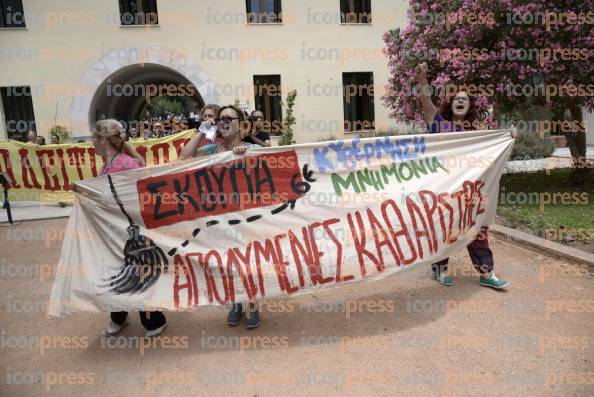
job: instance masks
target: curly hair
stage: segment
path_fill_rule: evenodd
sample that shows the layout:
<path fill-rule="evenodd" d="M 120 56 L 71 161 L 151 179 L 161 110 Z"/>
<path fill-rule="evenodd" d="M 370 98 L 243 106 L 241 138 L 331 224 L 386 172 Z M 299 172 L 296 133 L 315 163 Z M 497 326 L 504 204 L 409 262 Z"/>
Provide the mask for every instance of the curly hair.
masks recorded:
<path fill-rule="evenodd" d="M 462 90 L 458 92 L 464 92 L 468 95 L 469 99 L 469 109 L 464 119 L 464 130 L 471 130 L 475 129 L 478 114 L 477 116 L 476 108 L 474 105 L 475 97 L 469 94 L 467 91 Z M 450 96 L 448 99 L 446 96 L 446 100 L 441 104 L 440 113 L 443 118 L 448 121 L 452 121 L 452 103 L 455 97 L 456 96 Z"/>
<path fill-rule="evenodd" d="M 203 118 L 204 118 L 204 114 L 206 110 L 213 110 L 215 117 L 217 116 L 220 108 L 220 106 L 215 104 L 208 104 L 204 106 L 203 107 L 200 111 L 200 117 Z"/>

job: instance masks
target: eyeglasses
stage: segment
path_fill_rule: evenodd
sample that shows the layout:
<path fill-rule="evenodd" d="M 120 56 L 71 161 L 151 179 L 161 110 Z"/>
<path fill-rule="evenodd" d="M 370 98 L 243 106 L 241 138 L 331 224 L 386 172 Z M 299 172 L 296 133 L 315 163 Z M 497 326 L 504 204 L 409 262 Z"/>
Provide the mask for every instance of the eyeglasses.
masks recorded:
<path fill-rule="evenodd" d="M 229 124 L 233 122 L 233 121 L 238 119 L 238 117 L 232 118 L 234 117 L 229 117 L 225 116 L 227 117 L 222 117 L 216 121 L 219 123 L 225 124 Z"/>

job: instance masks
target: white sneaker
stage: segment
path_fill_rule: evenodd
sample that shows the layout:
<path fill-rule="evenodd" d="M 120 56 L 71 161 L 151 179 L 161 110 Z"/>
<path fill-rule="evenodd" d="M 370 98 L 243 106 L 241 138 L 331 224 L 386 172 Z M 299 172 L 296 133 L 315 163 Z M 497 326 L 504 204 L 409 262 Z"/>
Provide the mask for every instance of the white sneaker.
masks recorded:
<path fill-rule="evenodd" d="M 167 327 L 167 323 L 165 323 L 165 324 L 158 328 L 153 330 L 145 330 L 145 337 L 156 337 L 162 334 L 162 333 L 165 329 Z"/>
<path fill-rule="evenodd" d="M 127 324 L 127 321 L 120 325 L 116 324 L 115 322 L 111 321 L 105 332 L 106 336 L 114 336 L 120 332 Z"/>

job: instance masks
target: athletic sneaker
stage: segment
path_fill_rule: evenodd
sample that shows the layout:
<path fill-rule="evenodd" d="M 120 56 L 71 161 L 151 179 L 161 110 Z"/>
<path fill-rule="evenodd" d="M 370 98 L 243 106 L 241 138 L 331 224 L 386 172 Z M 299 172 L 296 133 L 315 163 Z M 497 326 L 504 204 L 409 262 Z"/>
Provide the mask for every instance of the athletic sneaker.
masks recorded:
<path fill-rule="evenodd" d="M 238 304 L 233 304 L 232 308 L 228 314 L 227 322 L 229 326 L 237 326 L 241 321 L 243 313 L 243 307 L 241 303 L 236 303 Z"/>
<path fill-rule="evenodd" d="M 501 289 L 506 288 L 509 284 L 509 282 L 505 280 L 501 280 L 497 278 L 493 272 L 492 271 L 490 277 L 485 278 L 481 274 L 480 279 L 480 284 L 481 286 L 490 287 L 496 289 Z"/>
<path fill-rule="evenodd" d="M 160 327 L 153 330 L 146 330 L 145 333 L 145 337 L 149 338 L 150 337 L 156 337 L 162 334 L 166 327 L 167 327 L 167 322 Z"/>
<path fill-rule="evenodd" d="M 259 311 L 256 309 L 252 309 L 252 308 L 248 306 L 248 308 L 246 312 L 246 317 L 245 328 L 248 329 L 254 329 L 260 326 L 261 320 L 260 322 Z"/>
<path fill-rule="evenodd" d="M 442 274 L 440 270 L 440 266 L 435 264 L 431 266 L 433 267 L 432 268 L 434 275 L 435 280 L 439 282 L 441 284 L 447 286 L 452 286 L 453 284 L 453 279 L 452 277 L 448 275 Z"/>
<path fill-rule="evenodd" d="M 127 324 L 127 320 L 122 324 L 121 325 L 111 321 L 105 332 L 106 336 L 114 336 L 118 334 Z"/>

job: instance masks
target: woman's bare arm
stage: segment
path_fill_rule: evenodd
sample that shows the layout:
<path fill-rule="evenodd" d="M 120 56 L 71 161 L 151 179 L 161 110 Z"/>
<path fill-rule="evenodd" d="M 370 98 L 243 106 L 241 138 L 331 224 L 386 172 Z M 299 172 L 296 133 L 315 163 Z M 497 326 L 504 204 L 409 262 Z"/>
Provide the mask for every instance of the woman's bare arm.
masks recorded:
<path fill-rule="evenodd" d="M 187 144 L 185 144 L 183 148 L 179 158 L 182 160 L 198 156 L 197 150 L 199 145 L 204 138 L 204 133 L 200 131 L 197 131 L 197 134 L 193 137 L 191 139 Z"/>
<path fill-rule="evenodd" d="M 415 68 L 416 75 L 416 79 L 420 86 L 420 98 L 422 109 L 423 115 L 428 124 L 433 123 L 437 110 L 433 103 L 431 99 L 431 88 L 429 85 L 427 78 L 427 74 L 428 66 L 424 61 Z"/>

